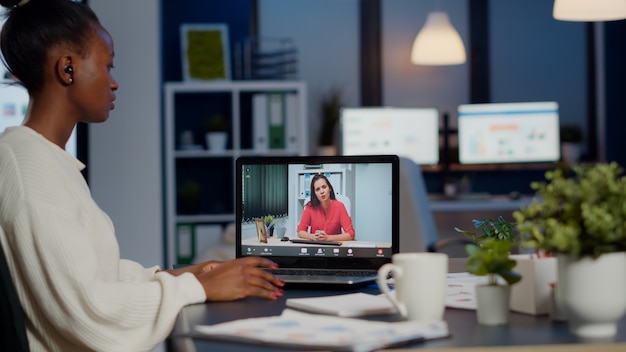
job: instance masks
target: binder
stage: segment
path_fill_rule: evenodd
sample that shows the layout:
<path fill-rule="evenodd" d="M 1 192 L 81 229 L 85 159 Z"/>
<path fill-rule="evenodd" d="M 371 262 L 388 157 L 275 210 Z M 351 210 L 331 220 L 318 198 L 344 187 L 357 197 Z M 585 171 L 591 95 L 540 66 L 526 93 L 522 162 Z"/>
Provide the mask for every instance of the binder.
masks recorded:
<path fill-rule="evenodd" d="M 285 95 L 285 111 L 286 141 L 286 149 L 290 151 L 298 151 L 298 132 L 299 110 L 299 103 L 297 94 L 293 93 L 289 93 Z"/>
<path fill-rule="evenodd" d="M 267 111 L 268 102 L 267 95 L 263 93 L 253 95 L 253 104 L 252 108 L 253 114 L 253 146 L 255 150 L 263 152 L 267 150 L 269 146 L 268 127 Z"/>
<path fill-rule="evenodd" d="M 194 257 L 195 251 L 195 242 L 194 225 L 187 223 L 178 223 L 176 230 L 176 248 L 177 264 L 188 264 L 192 263 Z"/>
<path fill-rule="evenodd" d="M 283 93 L 272 93 L 268 95 L 269 103 L 268 109 L 269 127 L 268 136 L 269 134 L 269 149 L 285 149 L 285 115 L 285 98 Z"/>

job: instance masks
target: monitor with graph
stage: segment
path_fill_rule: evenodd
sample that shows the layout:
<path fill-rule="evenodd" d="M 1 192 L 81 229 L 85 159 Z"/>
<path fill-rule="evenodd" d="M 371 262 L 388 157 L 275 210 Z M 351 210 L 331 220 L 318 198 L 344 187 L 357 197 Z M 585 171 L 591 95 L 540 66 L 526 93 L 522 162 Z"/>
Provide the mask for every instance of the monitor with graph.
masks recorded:
<path fill-rule="evenodd" d="M 436 165 L 439 161 L 439 111 L 434 108 L 405 108 L 383 107 L 351 107 L 342 109 L 340 114 L 341 134 L 341 151 L 343 155 L 366 155 L 393 154 L 408 158 L 420 165 Z"/>
<path fill-rule="evenodd" d="M 560 157 L 559 126 L 559 111 L 557 102 L 549 101 L 543 102 L 467 104 L 459 105 L 458 110 L 458 135 L 459 163 L 464 164 L 530 163 L 535 162 L 557 162 Z"/>

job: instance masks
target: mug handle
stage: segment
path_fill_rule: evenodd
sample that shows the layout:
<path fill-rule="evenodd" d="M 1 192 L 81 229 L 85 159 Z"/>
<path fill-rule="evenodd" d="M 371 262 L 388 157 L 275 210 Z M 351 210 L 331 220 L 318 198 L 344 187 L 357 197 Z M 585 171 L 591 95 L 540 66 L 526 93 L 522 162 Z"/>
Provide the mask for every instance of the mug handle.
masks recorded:
<path fill-rule="evenodd" d="M 387 283 L 387 278 L 389 274 L 393 271 L 395 279 L 397 279 L 402 276 L 402 268 L 391 263 L 386 263 L 378 270 L 377 279 L 377 283 L 380 289 L 394 306 L 398 311 L 402 317 L 406 319 L 408 315 L 408 312 L 406 306 L 397 300 L 394 293 L 391 292 Z"/>

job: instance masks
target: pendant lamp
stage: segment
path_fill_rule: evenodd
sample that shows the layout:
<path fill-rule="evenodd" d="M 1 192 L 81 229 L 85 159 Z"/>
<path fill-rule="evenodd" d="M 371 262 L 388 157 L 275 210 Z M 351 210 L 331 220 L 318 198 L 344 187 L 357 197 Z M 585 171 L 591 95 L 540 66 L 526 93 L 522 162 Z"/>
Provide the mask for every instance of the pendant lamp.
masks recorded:
<path fill-rule="evenodd" d="M 569 21 L 586 21 L 590 22 L 601 21 L 610 21 L 626 19 L 626 0 L 555 0 L 553 8 L 553 17 L 558 20 Z"/>
<path fill-rule="evenodd" d="M 413 43 L 411 55 L 411 63 L 418 65 L 452 65 L 461 64 L 466 61 L 466 52 L 461 37 L 451 23 L 447 12 L 435 11 L 428 14 L 425 24 L 417 35 Z"/>

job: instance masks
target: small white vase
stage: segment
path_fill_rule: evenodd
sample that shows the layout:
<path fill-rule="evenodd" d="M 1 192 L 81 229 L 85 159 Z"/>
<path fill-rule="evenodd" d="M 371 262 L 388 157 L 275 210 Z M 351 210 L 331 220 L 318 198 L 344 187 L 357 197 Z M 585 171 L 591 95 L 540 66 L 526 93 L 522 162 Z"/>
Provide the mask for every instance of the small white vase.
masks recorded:
<path fill-rule="evenodd" d="M 558 255 L 558 272 L 557 299 L 565 314 L 570 330 L 573 334 L 583 338 L 609 338 L 615 336 L 617 332 L 617 323 L 626 312 L 626 252 L 602 254 L 597 260 L 590 257 L 578 259 L 565 255 Z"/>
<path fill-rule="evenodd" d="M 207 149 L 213 152 L 223 152 L 226 148 L 228 137 L 228 132 L 209 132 L 205 134 Z"/>
<path fill-rule="evenodd" d="M 508 323 L 509 314 L 510 292 L 510 285 L 477 285 L 476 287 L 477 317 L 478 323 L 484 325 L 503 325 Z"/>

